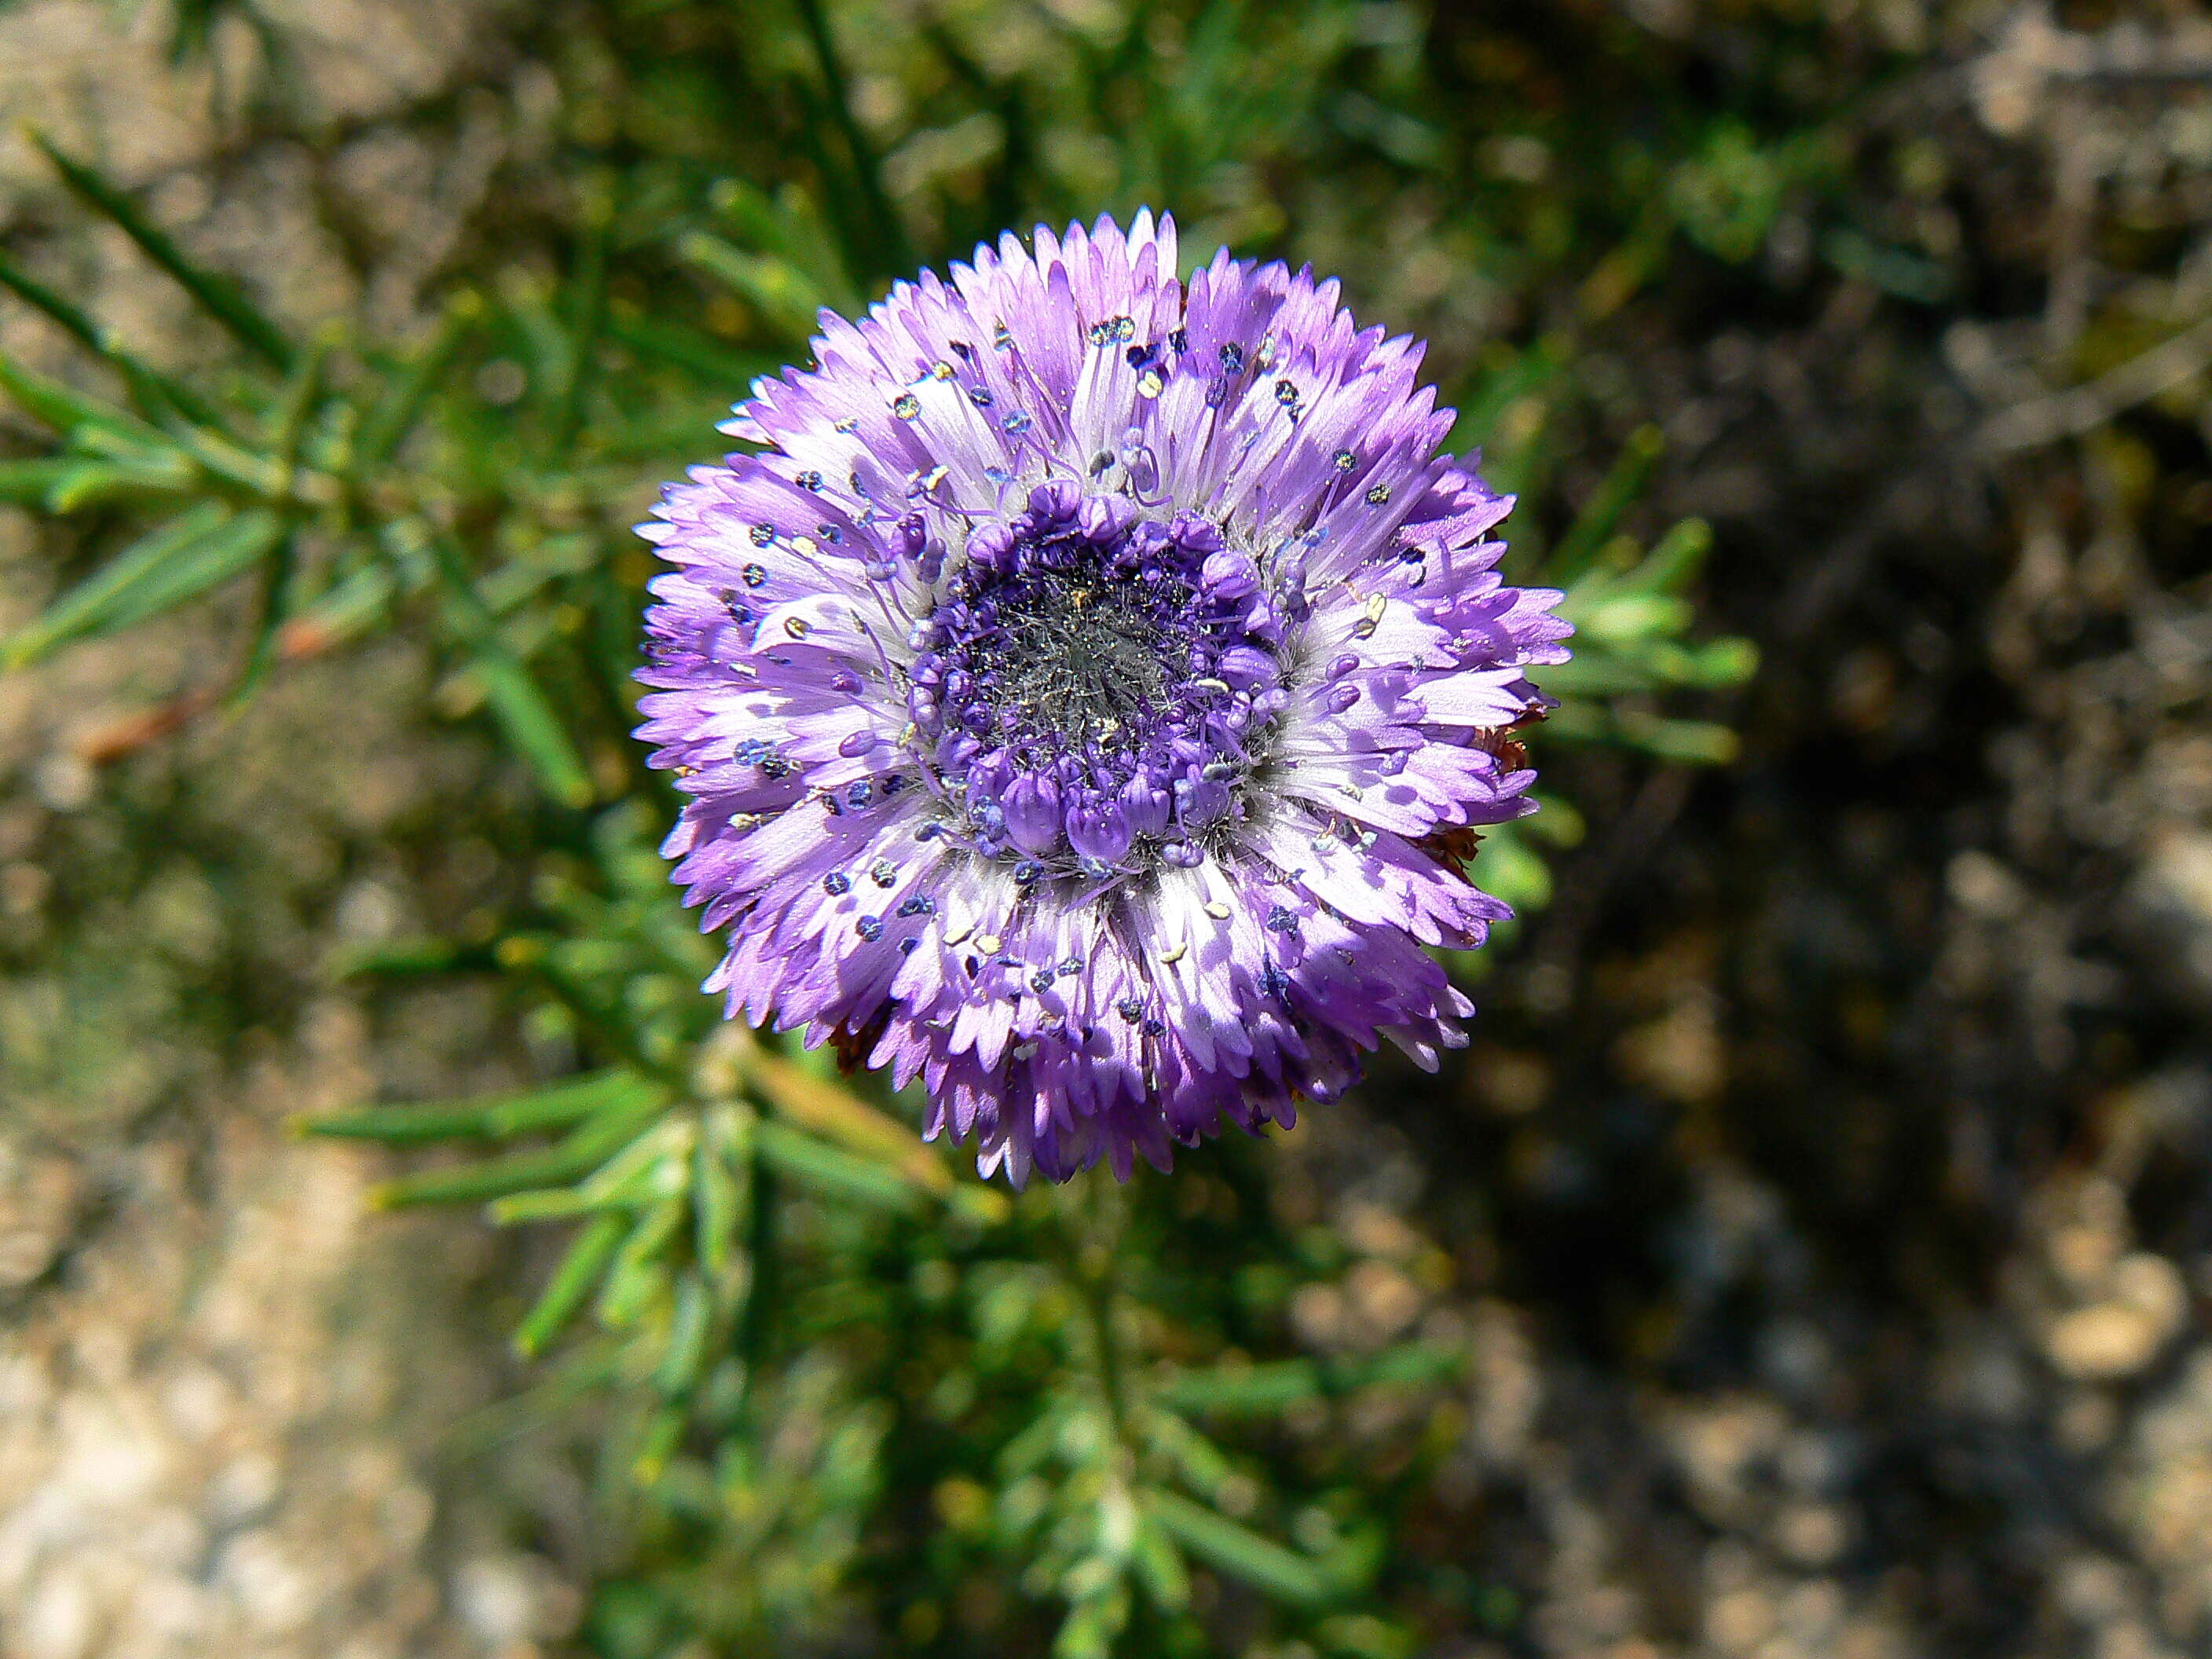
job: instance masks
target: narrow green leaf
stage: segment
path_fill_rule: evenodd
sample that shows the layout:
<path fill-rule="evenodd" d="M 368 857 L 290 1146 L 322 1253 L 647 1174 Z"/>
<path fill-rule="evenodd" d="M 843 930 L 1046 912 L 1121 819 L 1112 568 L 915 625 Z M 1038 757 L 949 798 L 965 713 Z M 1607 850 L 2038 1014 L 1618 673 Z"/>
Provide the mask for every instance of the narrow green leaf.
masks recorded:
<path fill-rule="evenodd" d="M 1707 520 L 1693 517 L 1681 520 L 1669 529 L 1637 565 L 1618 579 L 1620 591 L 1673 593 L 1688 583 L 1701 568 L 1713 544 L 1713 533 Z"/>
<path fill-rule="evenodd" d="M 1074 1602 L 1056 1634 L 1050 1652 L 1051 1659 L 1111 1659 L 1115 1641 L 1126 1626 L 1129 1609 L 1127 1591 L 1109 1579 L 1106 1588 L 1089 1593 Z M 1111 1569 L 1095 1559 L 1084 1566 Z"/>
<path fill-rule="evenodd" d="M 50 606 L 45 613 L 0 646 L 0 668 L 19 667 L 43 658 L 68 642 L 133 626 L 190 600 L 241 574 L 270 552 L 285 533 L 285 523 L 276 513 L 258 508 L 236 514 L 220 503 L 206 502 L 195 507 L 125 550 Z"/>
<path fill-rule="evenodd" d="M 1152 1517 L 1140 1518 L 1133 1546 L 1132 1562 L 1153 1604 L 1168 1613 L 1180 1613 L 1188 1604 L 1190 1586 L 1187 1567 L 1172 1536 Z"/>
<path fill-rule="evenodd" d="M 641 1175 L 628 1186 L 605 1191 L 582 1186 L 562 1186 L 527 1190 L 492 1200 L 487 1207 L 489 1218 L 497 1226 L 514 1226 L 554 1220 L 571 1219 L 611 1211 L 635 1211 L 650 1181 Z"/>
<path fill-rule="evenodd" d="M 635 1207 L 685 1195 L 691 1174 L 688 1159 L 695 1141 L 695 1125 L 683 1115 L 664 1115 L 659 1121 L 576 1185 L 517 1194 L 494 1201 L 489 1209 L 493 1219 L 501 1224 L 585 1212 L 614 1204 Z"/>
<path fill-rule="evenodd" d="M 100 464 L 68 458 L 0 461 L 0 502 L 22 507 L 40 507 L 46 504 L 50 492 L 80 470 L 88 466 L 104 471 Z"/>
<path fill-rule="evenodd" d="M 794 181 L 782 184 L 773 197 L 757 185 L 741 178 L 727 177 L 717 181 L 708 198 L 718 219 L 735 232 L 739 246 L 777 255 L 807 275 L 823 297 L 823 303 L 848 314 L 863 307 L 866 300 L 854 288 L 838 247 L 836 232 L 823 215 L 811 196 Z"/>
<path fill-rule="evenodd" d="M 1232 1415 L 1272 1416 L 1295 1404 L 1322 1395 L 1325 1387 L 1320 1369 L 1313 1360 L 1300 1358 L 1236 1367 L 1184 1372 L 1160 1383 L 1154 1391 L 1159 1402 L 1178 1411 L 1199 1411 Z"/>
<path fill-rule="evenodd" d="M 1566 700 L 1571 709 L 1595 700 L 1656 689 L 1661 683 L 1651 665 L 1641 656 L 1623 652 L 1601 641 L 1591 641 L 1578 645 L 1576 655 L 1566 663 L 1544 666 L 1542 686 L 1548 694 Z M 1566 710 L 1554 714 L 1544 728 L 1547 738 L 1567 729 L 1561 720 L 1573 718 Z"/>
<path fill-rule="evenodd" d="M 337 947 L 325 959 L 324 972 L 330 980 L 339 981 L 356 976 L 383 975 L 399 976 L 492 969 L 497 965 L 489 950 L 435 937 L 412 937 L 372 944 Z"/>
<path fill-rule="evenodd" d="M 514 1193 L 573 1182 L 588 1175 L 641 1133 L 661 1108 L 659 1099 L 646 1097 L 618 1108 L 599 1112 L 556 1148 L 444 1169 L 429 1170 L 386 1182 L 375 1190 L 374 1201 L 382 1208 L 422 1204 L 485 1201 Z"/>
<path fill-rule="evenodd" d="M 850 1199 L 899 1212 L 913 1211 L 922 1200 L 922 1194 L 893 1168 L 854 1156 L 786 1124 L 770 1119 L 757 1125 L 756 1139 L 761 1155 L 777 1168 L 831 1197 Z"/>
<path fill-rule="evenodd" d="M 672 1405 L 661 1407 L 649 1418 L 639 1438 L 639 1448 L 632 1463 L 632 1476 L 641 1485 L 651 1485 L 659 1480 L 681 1442 L 688 1415 L 681 1407 Z"/>
<path fill-rule="evenodd" d="M 1608 586 L 1593 597 L 1582 598 L 1580 590 L 1559 608 L 1562 616 L 1575 625 L 1580 636 L 1607 643 L 1624 644 L 1678 634 L 1692 623 L 1695 611 L 1687 600 L 1671 594 L 1644 592 L 1620 592 Z"/>
<path fill-rule="evenodd" d="M 297 536 L 289 529 L 278 543 L 264 573 L 258 598 L 253 635 L 242 670 L 226 702 L 232 709 L 242 707 L 256 694 L 276 664 L 281 630 L 295 603 L 299 573 Z"/>
<path fill-rule="evenodd" d="M 567 283 L 568 352 L 564 362 L 559 396 L 554 405 L 550 439 L 556 450 L 568 451 L 580 426 L 607 316 L 606 267 L 616 213 L 618 191 L 614 173 L 602 170 L 584 179 L 580 190 L 584 233 L 576 264 Z"/>
<path fill-rule="evenodd" d="M 1455 1349 L 1416 1343 L 1399 1345 L 1370 1357 L 1320 1364 L 1308 1358 L 1182 1372 L 1158 1381 L 1152 1389 L 1152 1398 L 1171 1410 L 1231 1416 L 1271 1416 L 1306 1400 L 1341 1395 L 1380 1383 L 1422 1384 L 1447 1380 L 1464 1370 L 1465 1356 Z M 1500 843 L 1494 840 L 1486 845 L 1481 857 L 1487 861 Z"/>
<path fill-rule="evenodd" d="M 904 229 L 884 185 L 880 161 L 854 110 L 847 76 L 821 0 L 794 0 L 815 56 L 831 121 L 841 137 L 849 158 L 866 249 L 878 270 L 888 272 L 907 270 L 913 263 Z M 865 259 L 851 260 L 857 274 Z"/>
<path fill-rule="evenodd" d="M 744 251 L 710 233 L 693 230 L 678 238 L 676 251 L 684 261 L 728 287 L 751 306 L 769 325 L 786 337 L 803 341 L 814 332 L 823 295 L 805 274 L 784 260 Z"/>
<path fill-rule="evenodd" d="M 0 462 L 0 502 L 38 507 L 54 514 L 69 514 L 97 501 L 145 495 L 173 495 L 188 489 L 194 481 L 191 469 L 182 457 L 172 453 L 113 459 L 74 455 Z"/>
<path fill-rule="evenodd" d="M 744 1224 L 746 1193 L 738 1173 L 749 1166 L 752 1125 L 749 1115 L 726 1102 L 703 1114 L 699 1138 L 693 1152 L 695 1250 L 709 1275 L 719 1278 L 731 1261 L 739 1229 Z"/>
<path fill-rule="evenodd" d="M 484 309 L 481 296 L 466 292 L 448 303 L 438 329 L 427 345 L 396 376 L 362 425 L 355 447 L 358 463 L 365 471 L 388 460 L 414 427 L 428 398 L 446 374 L 467 336 L 480 321 Z"/>
<path fill-rule="evenodd" d="M 720 387 L 743 387 L 761 374 L 774 372 L 778 360 L 766 354 L 742 352 L 726 346 L 708 334 L 680 324 L 639 312 L 632 304 L 617 299 L 611 304 L 607 331 L 612 338 L 636 351 L 688 370 Z"/>
<path fill-rule="evenodd" d="M 268 447 L 278 465 L 288 473 L 297 462 L 301 439 L 324 387 L 325 371 L 334 340 L 327 333 L 319 335 L 300 356 L 278 400 Z"/>
<path fill-rule="evenodd" d="M 103 355 L 107 348 L 105 333 L 88 315 L 3 256 L 0 254 L 0 287 L 6 288 L 46 316 L 89 349 Z"/>
<path fill-rule="evenodd" d="M 1726 689 L 1742 684 L 1754 677 L 1760 661 L 1759 647 L 1750 639 L 1727 636 L 1690 649 L 1692 670 L 1683 677 L 1687 683 L 1708 689 Z"/>
<path fill-rule="evenodd" d="M 228 702 L 232 708 L 240 708 L 257 693 L 279 655 L 280 632 L 298 602 L 297 537 L 289 532 L 279 544 L 264 577 L 258 598 L 252 643 Z M 327 334 L 319 337 L 297 365 L 278 404 L 270 435 L 271 467 L 287 491 L 290 490 L 305 429 L 321 392 L 331 340 Z"/>
<path fill-rule="evenodd" d="M 1155 1488 L 1143 1492 L 1140 1501 L 1146 1516 L 1190 1552 L 1281 1601 L 1306 1607 L 1325 1604 L 1338 1594 L 1331 1575 L 1314 1559 L 1263 1537 L 1242 1525 L 1176 1493 Z"/>
<path fill-rule="evenodd" d="M 474 586 L 458 550 L 447 536 L 434 536 L 430 550 L 449 601 L 454 623 L 471 655 L 471 670 L 482 687 L 495 720 L 553 800 L 573 808 L 588 805 L 597 793 L 562 722 L 535 682 L 525 664 L 495 636 L 494 618 Z"/>
<path fill-rule="evenodd" d="M 174 452 L 106 459 L 63 457 L 65 470 L 46 495 L 46 510 L 58 514 L 72 514 L 96 502 L 183 494 L 191 491 L 198 481 L 190 463 Z"/>
<path fill-rule="evenodd" d="M 1584 573 L 1627 507 L 1641 495 L 1654 465 L 1663 449 L 1663 435 L 1656 425 L 1644 425 L 1632 434 L 1613 468 L 1563 536 L 1545 567 L 1544 580 L 1552 585 L 1570 585 Z"/>
<path fill-rule="evenodd" d="M 1182 1486 L 1209 1498 L 1235 1478 L 1236 1471 L 1226 1453 L 1173 1412 L 1153 1409 L 1144 1413 L 1139 1419 L 1144 1437 L 1152 1449 L 1172 1464 Z"/>
<path fill-rule="evenodd" d="M 279 640 L 279 654 L 289 658 L 312 655 L 363 631 L 387 611 L 397 586 L 392 571 L 383 565 L 366 565 L 352 572 L 316 599 L 301 607 L 284 627 Z"/>
<path fill-rule="evenodd" d="M 1620 740 L 1662 759 L 1685 765 L 1722 766 L 1734 763 L 1741 750 L 1737 734 L 1727 726 L 1708 722 L 1662 718 L 1626 710 L 1615 716 Z"/>
<path fill-rule="evenodd" d="M 74 193 L 121 228 L 155 264 L 168 274 L 241 343 L 280 370 L 291 368 L 295 350 L 277 326 L 260 313 L 230 279 L 193 264 L 169 237 L 145 216 L 132 200 L 90 167 L 67 155 L 35 129 L 30 136 Z"/>
<path fill-rule="evenodd" d="M 549 795 L 561 805 L 578 809 L 590 805 L 597 792 L 561 720 L 522 663 L 507 650 L 489 641 L 478 644 L 471 670 L 484 690 L 488 704 L 508 740 L 536 775 Z"/>
<path fill-rule="evenodd" d="M 628 1217 L 607 1214 L 592 1221 L 578 1234 L 538 1300 L 518 1328 L 513 1340 L 516 1351 L 526 1358 L 536 1357 L 569 1322 L 592 1291 L 629 1228 Z"/>
<path fill-rule="evenodd" d="M 291 1121 L 295 1133 L 335 1138 L 363 1139 L 400 1144 L 469 1137 L 498 1139 L 568 1126 L 603 1111 L 623 1112 L 664 1103 L 668 1092 L 659 1085 L 622 1068 L 613 1068 L 541 1088 L 495 1094 L 472 1100 L 304 1115 Z"/>
<path fill-rule="evenodd" d="M 682 1197 L 669 1197 L 653 1206 L 628 1237 L 610 1268 L 599 1302 L 598 1316 L 609 1328 L 620 1329 L 634 1325 L 645 1310 L 667 1292 L 670 1275 L 669 1243 L 682 1229 L 688 1206 Z"/>
<path fill-rule="evenodd" d="M 190 390 L 119 347 L 106 330 L 75 306 L 3 256 L 0 256 L 0 283 L 125 374 L 149 416 L 166 405 L 203 426 L 219 427 L 222 423 L 210 407 Z"/>
<path fill-rule="evenodd" d="M 0 391 L 41 422 L 82 444 L 94 435 L 106 440 L 103 449 L 119 444 L 128 452 L 163 451 L 171 447 L 161 431 L 135 416 L 33 370 L 0 352 Z"/>
<path fill-rule="evenodd" d="M 665 1396 L 676 1398 L 693 1387 L 706 1359 L 713 1308 L 709 1290 L 696 1271 L 679 1275 L 665 1347 L 654 1375 L 654 1388 Z"/>
<path fill-rule="evenodd" d="M 1367 1358 L 1341 1361 L 1332 1368 L 1331 1385 L 1338 1394 L 1379 1385 L 1419 1387 L 1445 1384 L 1466 1374 L 1468 1361 L 1465 1352 L 1458 1348 L 1437 1344 L 1415 1342 L 1396 1345 Z"/>

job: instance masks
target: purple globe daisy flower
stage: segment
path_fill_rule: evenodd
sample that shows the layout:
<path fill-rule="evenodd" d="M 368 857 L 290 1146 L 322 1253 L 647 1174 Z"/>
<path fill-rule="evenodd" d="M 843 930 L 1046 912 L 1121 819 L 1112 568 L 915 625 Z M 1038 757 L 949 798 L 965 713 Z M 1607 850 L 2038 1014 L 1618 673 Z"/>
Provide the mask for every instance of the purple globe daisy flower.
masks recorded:
<path fill-rule="evenodd" d="M 927 1133 L 975 1138 L 981 1170 L 1064 1179 L 1103 1156 L 1119 1176 L 1230 1125 L 1291 1124 L 1298 1098 L 1340 1095 L 1382 1037 L 1432 1068 L 1472 1008 L 1424 946 L 1474 947 L 1508 908 L 1471 884 L 1472 828 L 1521 816 L 1534 775 L 1508 732 L 1548 706 L 1525 671 L 1566 658 L 1555 592 L 1504 586 L 1493 532 L 1512 504 L 1436 449 L 1452 422 L 1416 381 L 1420 345 L 1354 325 L 1333 282 L 1223 255 L 1182 283 L 1171 221 L 1139 217 L 979 248 L 972 263 L 898 287 L 858 323 L 823 313 L 815 368 L 760 382 L 723 431 L 757 447 L 670 488 L 643 533 L 676 569 L 653 582 L 642 735 L 690 798 L 665 848 L 708 930 L 730 928 L 732 948 L 708 986 L 755 1024 L 770 1020 L 927 1087 Z"/>

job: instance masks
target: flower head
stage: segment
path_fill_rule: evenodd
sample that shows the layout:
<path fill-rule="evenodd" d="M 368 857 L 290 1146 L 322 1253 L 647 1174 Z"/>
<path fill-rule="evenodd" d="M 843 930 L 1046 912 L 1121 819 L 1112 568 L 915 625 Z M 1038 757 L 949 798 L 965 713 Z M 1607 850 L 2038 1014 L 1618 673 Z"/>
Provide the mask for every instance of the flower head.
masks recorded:
<path fill-rule="evenodd" d="M 1466 875 L 1472 827 L 1521 816 L 1533 775 L 1507 732 L 1547 706 L 1524 671 L 1565 658 L 1554 592 L 1504 586 L 1493 532 L 1512 504 L 1436 449 L 1452 421 L 1416 383 L 1419 345 L 1355 327 L 1331 282 L 1223 255 L 1182 283 L 1171 222 L 1140 213 L 1126 234 L 1111 221 L 978 249 L 972 264 L 900 286 L 858 323 L 824 314 L 815 367 L 760 382 L 723 431 L 757 447 L 670 488 L 644 534 L 675 568 L 653 583 L 642 735 L 690 798 L 665 848 L 708 929 L 730 928 L 732 948 L 708 986 L 756 1024 L 770 1018 L 927 1085 L 929 1133 L 975 1138 L 983 1170 L 1063 1179 L 1103 1155 L 1119 1175 L 1222 1127 L 1292 1122 L 1297 1098 L 1337 1096 L 1382 1037 L 1431 1067 L 1472 1009 L 1423 946 L 1473 947 L 1508 910 Z"/>

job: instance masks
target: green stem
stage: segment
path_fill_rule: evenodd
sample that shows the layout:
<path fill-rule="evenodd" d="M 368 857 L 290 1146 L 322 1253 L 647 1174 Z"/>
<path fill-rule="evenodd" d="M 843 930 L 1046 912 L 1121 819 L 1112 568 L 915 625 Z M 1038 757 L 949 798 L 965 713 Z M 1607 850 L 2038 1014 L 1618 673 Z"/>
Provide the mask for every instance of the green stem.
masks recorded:
<path fill-rule="evenodd" d="M 1114 1325 L 1114 1304 L 1119 1291 L 1116 1270 L 1126 1230 L 1126 1193 L 1101 1167 L 1095 1167 L 1057 1192 L 1062 1236 L 1068 1249 L 1070 1276 L 1076 1287 L 1090 1336 L 1093 1368 L 1108 1419 L 1117 1443 L 1130 1449 L 1126 1367 Z"/>

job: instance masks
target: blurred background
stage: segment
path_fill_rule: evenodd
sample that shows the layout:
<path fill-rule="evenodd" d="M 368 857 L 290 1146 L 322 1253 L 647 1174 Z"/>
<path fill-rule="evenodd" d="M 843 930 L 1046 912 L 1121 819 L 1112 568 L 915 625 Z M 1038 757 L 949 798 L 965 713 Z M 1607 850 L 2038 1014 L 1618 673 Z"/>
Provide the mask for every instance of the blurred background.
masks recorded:
<path fill-rule="evenodd" d="M 0 1655 L 17 1658 L 1233 1654 L 1255 1659 L 2188 1655 L 2212 1639 L 2212 22 L 2180 0 L 13 0 L 0 10 Z M 1176 212 L 1195 263 L 1218 244 L 1340 273 L 1358 316 L 1413 332 L 1490 476 L 1519 491 L 1514 569 L 1573 585 L 1583 652 L 1534 748 L 1547 811 L 1477 860 L 1524 921 L 1462 973 L 1482 1006 L 1474 1048 L 1434 1078 L 1393 1065 L 1287 1136 L 1188 1154 L 1173 1176 L 1006 1198 L 910 1139 L 913 1104 L 720 1030 L 693 988 L 708 963 L 651 850 L 672 807 L 622 735 L 644 556 L 625 532 L 755 374 L 804 357 L 811 319 L 1003 228 L 1148 204 Z"/>

